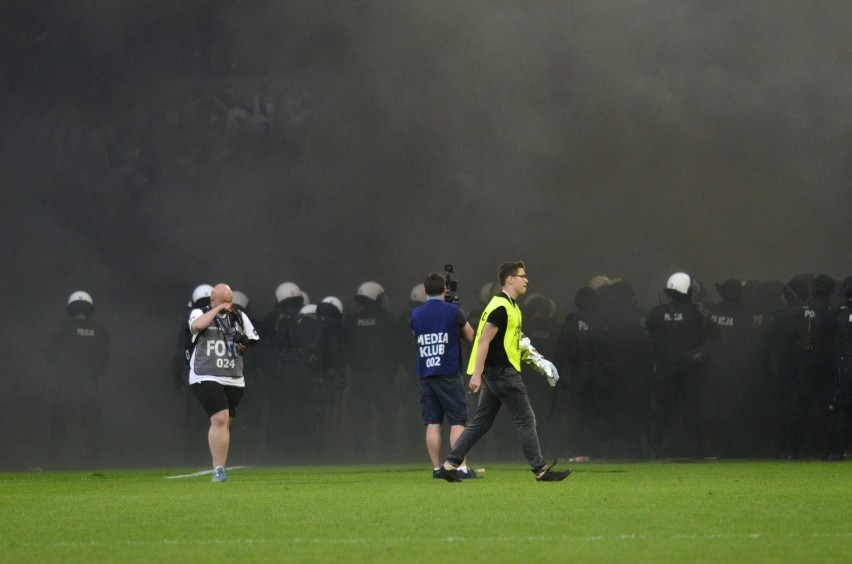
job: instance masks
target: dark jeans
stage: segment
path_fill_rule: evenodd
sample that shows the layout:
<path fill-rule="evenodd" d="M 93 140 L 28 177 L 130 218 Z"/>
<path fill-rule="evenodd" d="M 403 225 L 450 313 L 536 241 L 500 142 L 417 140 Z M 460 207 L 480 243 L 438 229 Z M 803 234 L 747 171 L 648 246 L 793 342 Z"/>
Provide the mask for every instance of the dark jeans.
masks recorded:
<path fill-rule="evenodd" d="M 476 443 L 491 427 L 498 412 L 504 403 L 510 409 L 526 459 L 533 471 L 537 472 L 546 466 L 541 453 L 536 427 L 536 421 L 521 374 L 512 368 L 486 368 L 483 373 L 482 386 L 475 414 L 455 444 L 451 453 L 447 460 L 457 466 L 462 462 L 469 451 Z"/>

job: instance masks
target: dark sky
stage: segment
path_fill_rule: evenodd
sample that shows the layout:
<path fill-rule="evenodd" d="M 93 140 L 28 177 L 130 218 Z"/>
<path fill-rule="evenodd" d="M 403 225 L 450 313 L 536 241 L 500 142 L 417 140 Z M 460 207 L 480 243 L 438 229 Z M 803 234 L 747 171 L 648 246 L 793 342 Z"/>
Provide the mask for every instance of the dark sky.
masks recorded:
<path fill-rule="evenodd" d="M 258 317 L 272 309 L 275 286 L 294 280 L 315 299 L 334 293 L 349 303 L 359 283 L 372 279 L 386 286 L 392 308 L 402 310 L 411 287 L 427 272 L 453 262 L 468 304 L 504 260 L 525 259 L 533 291 L 542 291 L 567 305 L 578 288 L 597 273 L 632 281 L 642 303 L 651 303 L 671 272 L 685 269 L 709 285 L 729 278 L 785 280 L 800 272 L 849 275 L 850 164 L 852 9 L 847 2 L 707 2 L 598 0 L 567 2 L 436 1 L 298 2 L 206 0 L 114 2 L 82 0 L 32 2 L 17 0 L 0 6 L 0 160 L 4 197 L 2 220 L 4 287 L 9 309 L 5 348 L 22 326 L 29 344 L 15 371 L 31 373 L 41 336 L 62 318 L 67 294 L 82 288 L 94 294 L 102 321 L 148 351 L 129 346 L 119 370 L 144 370 L 154 382 L 192 288 L 199 283 L 225 281 L 249 294 Z M 250 109 L 255 95 L 267 96 L 276 106 L 275 122 L 267 137 L 225 134 L 218 102 Z"/>

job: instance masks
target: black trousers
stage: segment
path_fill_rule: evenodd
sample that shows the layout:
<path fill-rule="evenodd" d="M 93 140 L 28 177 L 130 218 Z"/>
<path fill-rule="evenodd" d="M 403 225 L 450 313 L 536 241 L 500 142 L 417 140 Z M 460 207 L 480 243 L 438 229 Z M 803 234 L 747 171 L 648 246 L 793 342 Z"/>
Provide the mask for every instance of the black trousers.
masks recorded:
<path fill-rule="evenodd" d="M 813 444 L 808 444 L 806 449 L 819 456 L 824 456 L 828 454 L 832 415 L 829 407 L 831 403 L 836 379 L 836 366 L 832 356 L 824 354 L 801 354 L 797 360 L 794 391 L 783 417 L 782 432 L 779 441 L 782 456 L 788 458 L 798 458 L 806 447 L 805 440 L 808 424 L 813 421 Z"/>
<path fill-rule="evenodd" d="M 704 376 L 703 364 L 686 367 L 659 367 L 655 374 L 653 389 L 655 403 L 653 411 L 651 436 L 653 456 L 658 457 L 670 455 L 662 447 L 669 425 L 670 419 L 676 407 L 680 408 L 681 421 L 689 442 L 690 454 L 693 458 L 704 458 L 704 447 L 702 407 L 702 395 Z"/>

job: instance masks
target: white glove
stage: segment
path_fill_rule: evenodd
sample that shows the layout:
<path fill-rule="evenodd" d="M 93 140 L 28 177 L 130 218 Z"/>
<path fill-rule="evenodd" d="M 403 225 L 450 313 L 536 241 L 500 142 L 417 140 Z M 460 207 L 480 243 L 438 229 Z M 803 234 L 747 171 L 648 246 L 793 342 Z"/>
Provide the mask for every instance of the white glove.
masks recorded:
<path fill-rule="evenodd" d="M 532 366 L 538 372 L 546 377 L 550 386 L 554 387 L 559 379 L 559 374 L 554 364 L 542 356 L 533 346 L 529 338 L 522 334 L 520 339 L 519 346 L 522 352 L 523 361 Z"/>
<path fill-rule="evenodd" d="M 542 373 L 546 376 L 548 383 L 551 387 L 555 387 L 555 386 L 559 379 L 558 371 L 554 364 L 546 359 L 542 359 L 543 366 L 541 368 Z"/>

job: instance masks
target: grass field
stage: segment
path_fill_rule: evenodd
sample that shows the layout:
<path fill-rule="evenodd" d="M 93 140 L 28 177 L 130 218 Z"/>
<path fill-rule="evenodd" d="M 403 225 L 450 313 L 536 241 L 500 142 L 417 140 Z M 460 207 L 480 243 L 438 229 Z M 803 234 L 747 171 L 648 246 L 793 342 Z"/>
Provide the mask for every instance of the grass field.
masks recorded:
<path fill-rule="evenodd" d="M 574 465 L 574 474 L 562 483 L 537 483 L 521 464 L 486 465 L 485 479 L 454 484 L 431 479 L 431 470 L 409 466 L 388 467 L 244 468 L 231 470 L 229 483 L 211 484 L 209 476 L 170 478 L 193 470 L 106 471 L 102 473 L 0 473 L 0 561 L 5 562 L 155 562 L 248 561 L 325 562 L 562 562 L 571 559 L 618 562 L 842 562 L 852 561 L 852 464 L 808 462 L 707 462 L 691 463 L 664 462 Z"/>

